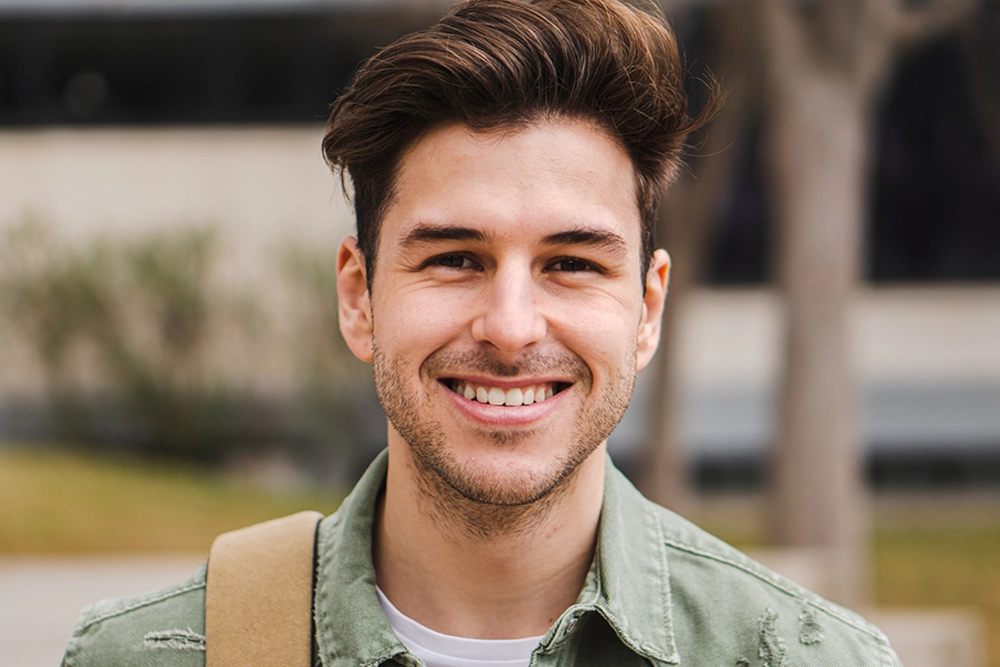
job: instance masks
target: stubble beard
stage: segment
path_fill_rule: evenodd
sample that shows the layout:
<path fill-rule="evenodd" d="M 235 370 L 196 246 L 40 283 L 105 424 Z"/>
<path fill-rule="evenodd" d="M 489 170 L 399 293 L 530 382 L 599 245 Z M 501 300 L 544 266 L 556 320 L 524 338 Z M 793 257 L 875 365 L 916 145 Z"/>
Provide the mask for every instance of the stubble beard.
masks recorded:
<path fill-rule="evenodd" d="M 387 359 L 375 344 L 373 365 L 376 389 L 388 419 L 410 448 L 413 472 L 427 510 L 435 514 L 438 519 L 459 527 L 469 536 L 484 539 L 526 531 L 539 524 L 549 509 L 573 484 L 581 465 L 605 440 L 621 419 L 632 395 L 635 381 L 634 355 L 621 366 L 625 371 L 612 376 L 601 400 L 595 405 L 582 408 L 571 432 L 569 447 L 557 447 L 561 452 L 547 469 L 514 472 L 462 464 L 448 447 L 443 427 L 421 409 L 429 403 L 436 378 L 469 372 L 502 377 L 553 375 L 572 378 L 575 390 L 589 397 L 593 386 L 593 375 L 579 356 L 566 353 L 555 355 L 527 354 L 515 364 L 504 363 L 484 351 L 434 353 L 421 366 L 421 390 L 414 393 L 404 375 L 406 358 Z M 489 429 L 484 427 L 473 436 L 489 439 L 498 448 L 512 448 L 533 435 L 533 429 Z"/>

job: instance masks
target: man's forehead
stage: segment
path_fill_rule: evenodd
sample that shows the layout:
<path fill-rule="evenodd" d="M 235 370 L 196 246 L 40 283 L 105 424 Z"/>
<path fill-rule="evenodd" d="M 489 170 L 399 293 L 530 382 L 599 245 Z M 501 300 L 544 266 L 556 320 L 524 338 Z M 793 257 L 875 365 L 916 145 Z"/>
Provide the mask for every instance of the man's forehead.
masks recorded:
<path fill-rule="evenodd" d="M 389 224 L 390 238 L 409 244 L 462 236 L 464 240 L 492 241 L 496 221 L 519 215 L 536 220 L 549 216 L 558 220 L 557 228 L 543 232 L 546 244 L 571 243 L 609 246 L 615 235 L 628 240 L 639 233 L 640 215 L 636 198 L 636 178 L 631 160 L 619 142 L 594 123 L 577 119 L 556 119 L 522 126 L 501 128 L 480 132 L 458 124 L 443 125 L 426 134 L 402 156 L 383 222 Z"/>

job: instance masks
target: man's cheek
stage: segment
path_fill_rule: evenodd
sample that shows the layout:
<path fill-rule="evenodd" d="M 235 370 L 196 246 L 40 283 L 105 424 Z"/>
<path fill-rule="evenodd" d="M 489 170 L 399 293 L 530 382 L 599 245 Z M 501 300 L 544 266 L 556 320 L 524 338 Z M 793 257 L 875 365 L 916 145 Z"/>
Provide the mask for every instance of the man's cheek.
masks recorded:
<path fill-rule="evenodd" d="M 466 312 L 461 309 L 442 308 L 440 303 L 433 300 L 408 300 L 405 304 L 401 302 L 375 312 L 375 328 L 380 336 L 384 346 L 413 353 L 422 352 L 426 355 L 450 341 L 461 337 L 463 331 L 469 328 L 470 322 Z"/>

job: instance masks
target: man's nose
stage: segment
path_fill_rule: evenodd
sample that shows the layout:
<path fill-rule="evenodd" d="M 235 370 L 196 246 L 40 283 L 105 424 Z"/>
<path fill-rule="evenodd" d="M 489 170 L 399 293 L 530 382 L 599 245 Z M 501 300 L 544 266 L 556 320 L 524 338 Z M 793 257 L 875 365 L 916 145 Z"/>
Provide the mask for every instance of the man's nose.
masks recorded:
<path fill-rule="evenodd" d="M 538 306 L 539 288 L 534 279 L 530 267 L 502 266 L 492 277 L 486 288 L 486 292 L 480 306 L 481 310 L 473 321 L 472 334 L 477 341 L 493 344 L 501 353 L 516 353 L 533 344 L 540 342 L 546 335 L 546 322 Z"/>

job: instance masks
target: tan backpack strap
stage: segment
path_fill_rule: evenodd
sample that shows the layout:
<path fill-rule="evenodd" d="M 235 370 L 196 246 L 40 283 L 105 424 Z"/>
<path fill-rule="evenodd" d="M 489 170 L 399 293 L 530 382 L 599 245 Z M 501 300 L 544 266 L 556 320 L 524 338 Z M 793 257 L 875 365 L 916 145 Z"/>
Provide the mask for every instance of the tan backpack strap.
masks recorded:
<path fill-rule="evenodd" d="M 205 611 L 206 645 L 206 667 L 311 667 L 314 548 L 317 525 L 322 516 L 317 512 L 307 511 L 220 535 L 213 544 L 208 564 Z"/>

